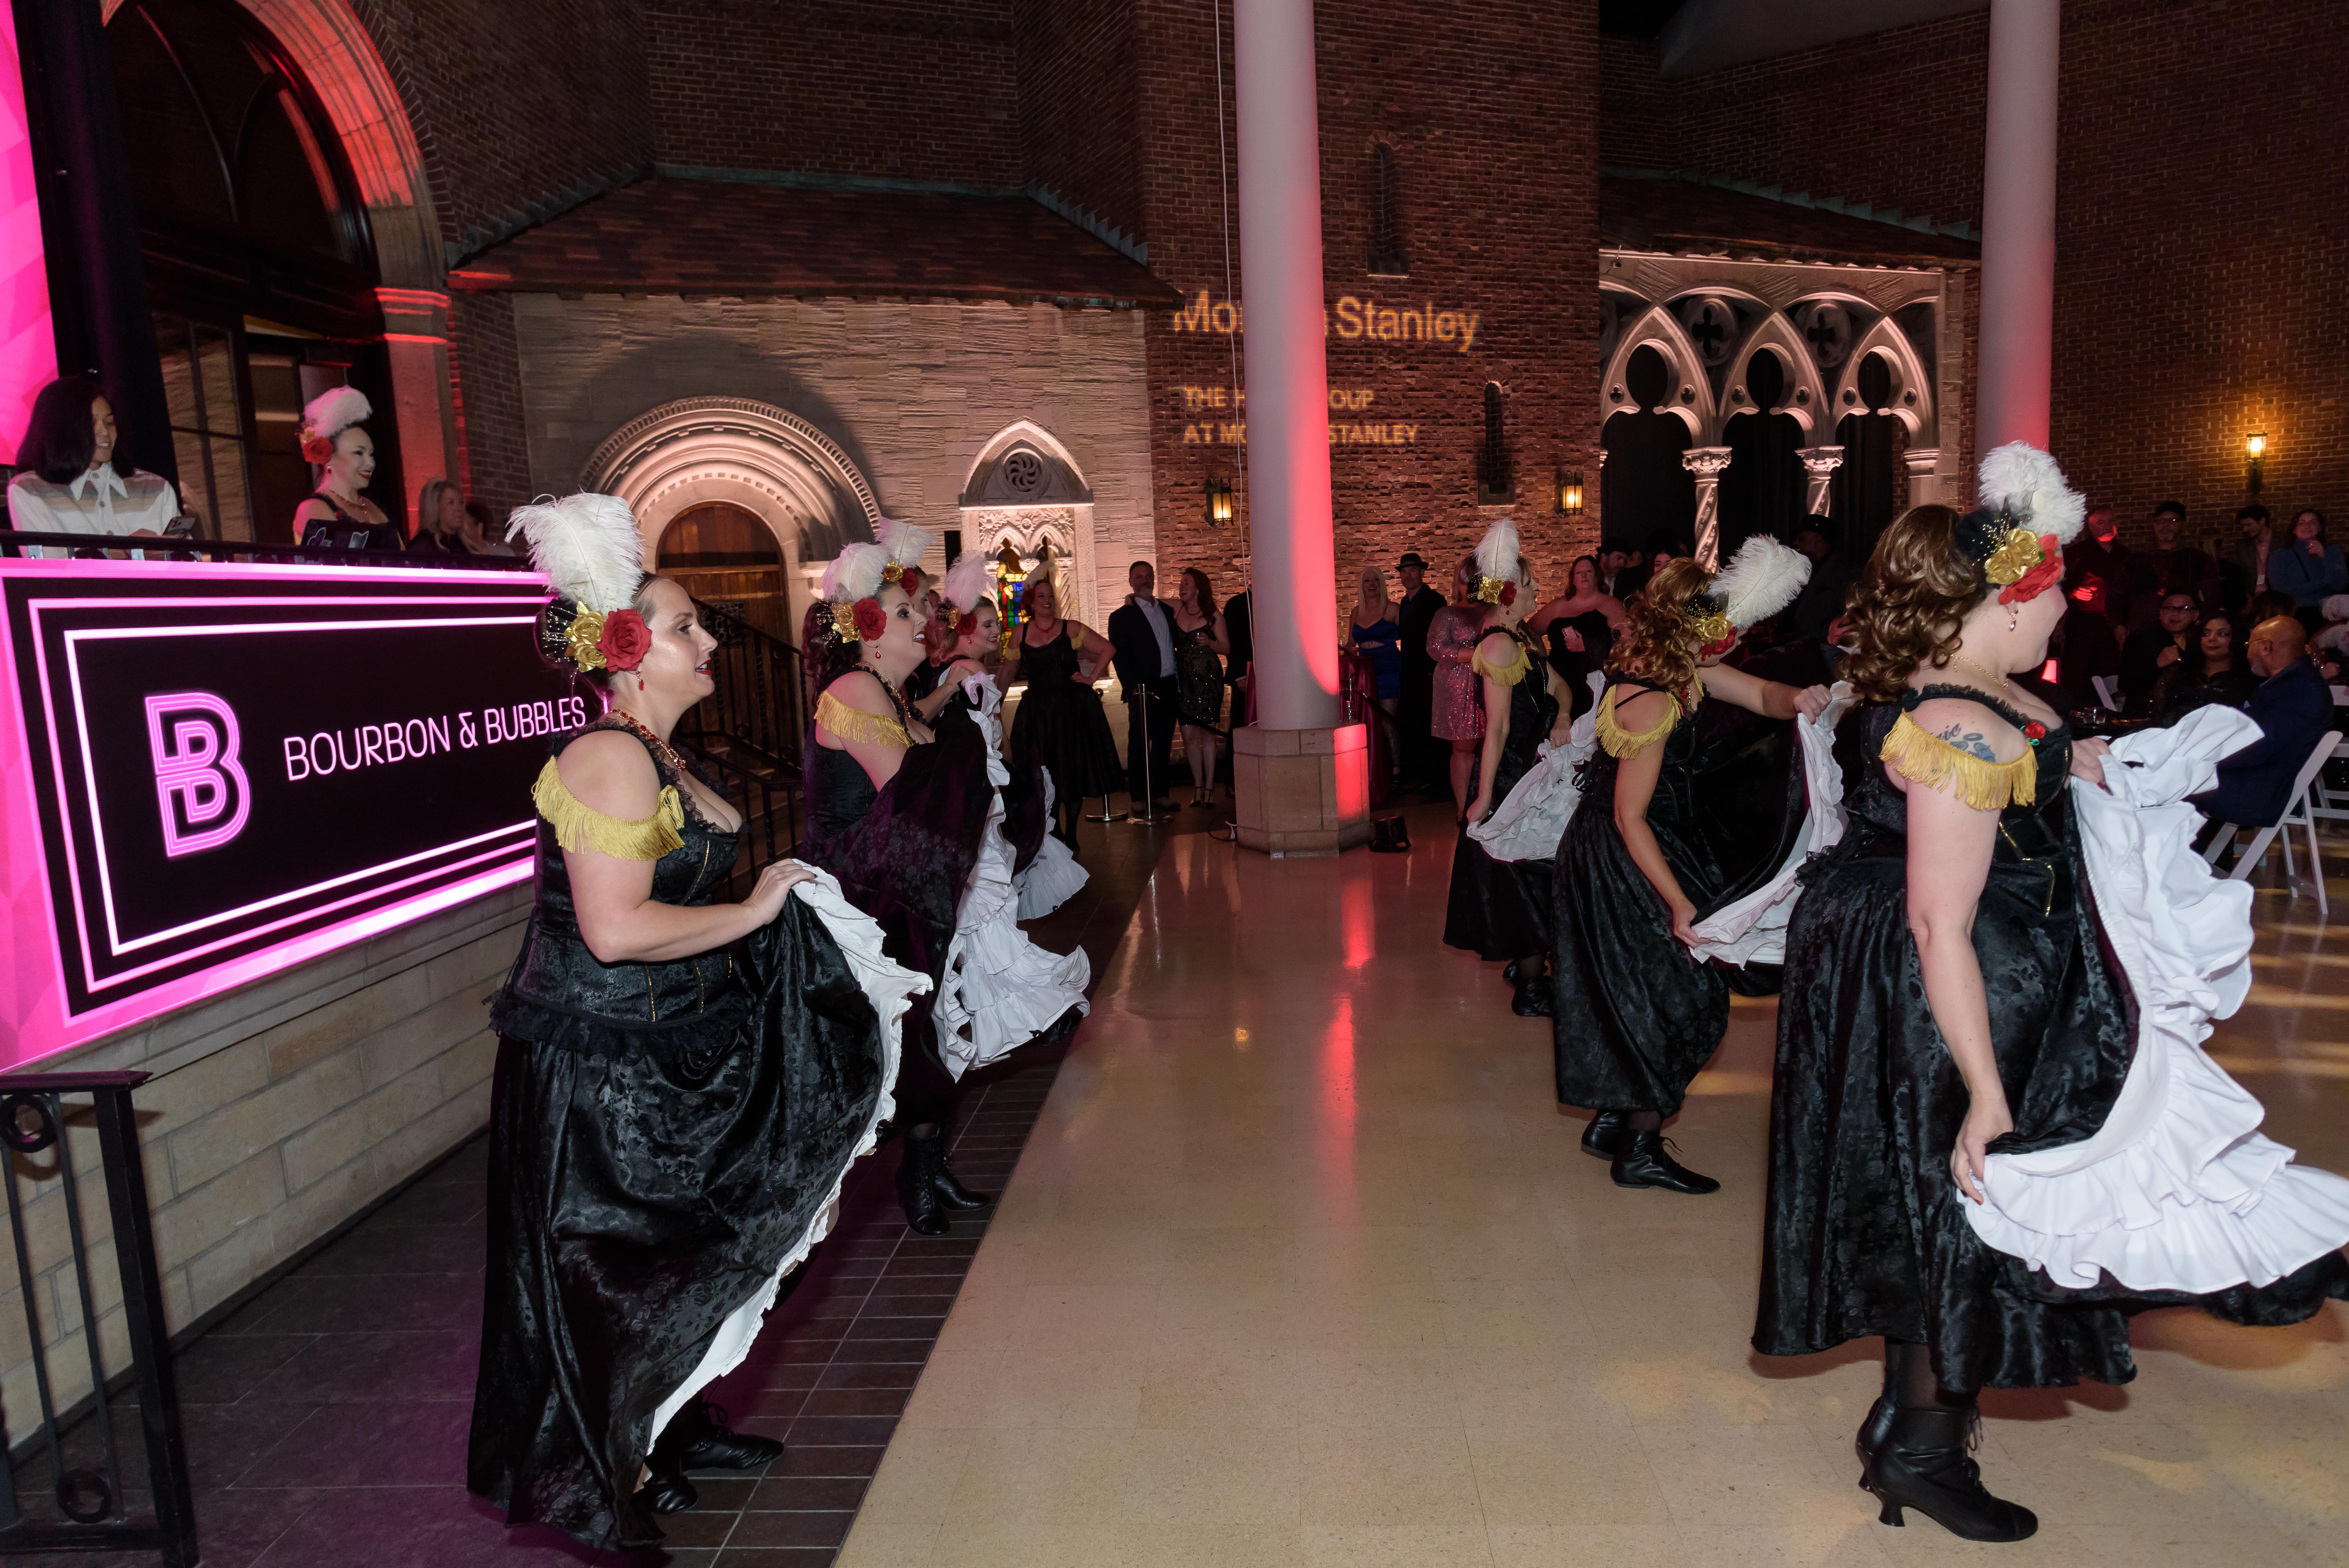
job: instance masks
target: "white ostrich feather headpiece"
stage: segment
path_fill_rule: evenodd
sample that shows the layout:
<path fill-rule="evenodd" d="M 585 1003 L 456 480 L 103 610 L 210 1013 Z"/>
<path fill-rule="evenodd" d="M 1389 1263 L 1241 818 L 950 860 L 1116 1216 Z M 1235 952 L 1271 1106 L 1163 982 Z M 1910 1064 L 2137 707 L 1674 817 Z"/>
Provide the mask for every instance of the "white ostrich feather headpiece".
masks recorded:
<path fill-rule="evenodd" d="M 369 420 L 373 412 L 367 397 L 357 387 L 344 386 L 327 389 L 305 406 L 301 418 L 301 428 L 304 435 L 331 441 L 343 429 Z"/>
<path fill-rule="evenodd" d="M 1475 558 L 1480 577 L 1490 583 L 1522 582 L 1522 554 L 1520 535 L 1514 520 L 1506 517 L 1495 520 L 1475 549 Z"/>
<path fill-rule="evenodd" d="M 884 518 L 874 525 L 875 539 L 886 551 L 889 563 L 903 568 L 917 567 L 927 553 L 935 538 L 931 531 L 907 521 Z"/>
<path fill-rule="evenodd" d="M 1729 624 L 1743 631 L 1779 613 L 1794 602 L 1810 578 L 1813 563 L 1806 555 L 1769 535 L 1757 534 L 1749 538 L 1714 579 L 1709 592 L 1721 601 Z"/>
<path fill-rule="evenodd" d="M 602 614 L 631 604 L 645 576 L 643 536 L 629 505 L 616 496 L 584 491 L 560 500 L 549 499 L 516 509 L 511 515 L 506 539 L 521 534 L 526 539 L 533 565 L 546 576 L 559 595 Z"/>
<path fill-rule="evenodd" d="M 972 612 L 979 602 L 990 598 L 989 562 L 982 551 L 966 550 L 947 572 L 942 588 L 946 599 L 962 612 Z"/>
<path fill-rule="evenodd" d="M 891 562 L 889 551 L 878 543 L 854 542 L 843 546 L 836 559 L 827 567 L 821 583 L 821 595 L 828 602 L 838 604 L 876 595 L 883 583 L 885 570 Z"/>
<path fill-rule="evenodd" d="M 2067 485 L 2058 464 L 2048 452 L 2017 440 L 1999 447 L 1985 455 L 1979 468 L 1979 504 L 2009 515 L 2016 525 L 2027 528 L 2033 534 L 2053 534 L 2061 545 L 2068 545 L 2081 532 L 2086 511 L 2085 499 Z"/>

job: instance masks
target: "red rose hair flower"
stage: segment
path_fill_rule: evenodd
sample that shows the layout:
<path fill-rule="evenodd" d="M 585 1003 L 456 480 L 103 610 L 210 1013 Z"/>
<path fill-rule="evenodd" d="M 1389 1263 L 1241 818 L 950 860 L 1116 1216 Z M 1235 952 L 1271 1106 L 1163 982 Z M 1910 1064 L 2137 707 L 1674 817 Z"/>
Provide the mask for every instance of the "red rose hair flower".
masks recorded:
<path fill-rule="evenodd" d="M 876 597 L 868 596 L 856 600 L 853 606 L 853 614 L 860 639 L 868 642 L 877 640 L 885 629 L 885 615 Z"/>
<path fill-rule="evenodd" d="M 961 611 L 958 615 L 956 627 L 957 636 L 968 635 L 978 628 L 979 624 L 974 611 Z"/>
<path fill-rule="evenodd" d="M 327 463 L 335 454 L 335 444 L 331 438 L 305 432 L 301 438 L 301 451 L 305 459 L 313 464 L 322 466 Z"/>
<path fill-rule="evenodd" d="M 650 645 L 652 636 L 640 613 L 633 607 L 622 607 L 607 614 L 597 645 L 605 658 L 607 667 L 613 670 L 633 670 L 640 665 Z"/>
<path fill-rule="evenodd" d="M 2051 534 L 2040 536 L 2041 561 L 2020 578 L 2002 589 L 1998 597 L 2002 604 L 2027 603 L 2058 579 L 2063 570 L 2059 542 Z"/>
<path fill-rule="evenodd" d="M 1517 586 L 1513 581 L 1504 584 L 1500 592 L 1498 602 L 1503 608 L 1513 607 L 1517 593 Z"/>

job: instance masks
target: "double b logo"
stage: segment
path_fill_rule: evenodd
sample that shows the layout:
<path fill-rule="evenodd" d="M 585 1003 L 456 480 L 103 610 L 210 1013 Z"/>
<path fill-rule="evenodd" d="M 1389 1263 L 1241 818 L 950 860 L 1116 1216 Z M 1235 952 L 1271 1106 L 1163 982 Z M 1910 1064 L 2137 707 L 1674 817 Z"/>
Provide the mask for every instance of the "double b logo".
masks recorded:
<path fill-rule="evenodd" d="M 218 847 L 234 839 L 245 824 L 250 810 L 250 788 L 239 758 L 239 730 L 228 703 L 210 692 L 185 692 L 148 696 L 145 707 L 166 856 L 174 858 Z"/>

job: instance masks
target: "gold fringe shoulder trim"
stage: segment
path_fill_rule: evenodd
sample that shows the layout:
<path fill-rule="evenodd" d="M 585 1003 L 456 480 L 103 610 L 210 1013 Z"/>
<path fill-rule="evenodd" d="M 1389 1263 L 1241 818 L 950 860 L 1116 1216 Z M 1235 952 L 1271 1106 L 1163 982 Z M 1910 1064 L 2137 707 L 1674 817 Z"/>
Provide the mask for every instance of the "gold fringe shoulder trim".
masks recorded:
<path fill-rule="evenodd" d="M 1514 636 L 1509 638 L 1514 656 L 1507 662 L 1496 665 L 1487 662 L 1481 652 L 1485 638 L 1480 638 L 1472 657 L 1472 666 L 1479 676 L 1506 686 L 1514 686 L 1525 677 L 1531 666 L 1531 658 L 1523 642 Z"/>
<path fill-rule="evenodd" d="M 816 723 L 844 741 L 906 748 L 912 744 L 905 727 L 893 717 L 875 715 L 852 707 L 825 690 L 818 699 Z"/>
<path fill-rule="evenodd" d="M 1888 731 L 1880 750 L 1880 759 L 1907 779 L 1938 789 L 1954 779 L 1957 796 L 1975 810 L 2001 810 L 2010 804 L 2027 806 L 2034 804 L 2038 758 L 2033 749 L 2006 763 L 1982 759 L 1926 732 L 1904 710 Z"/>
<path fill-rule="evenodd" d="M 554 828 L 558 844 L 566 851 L 593 850 L 617 859 L 642 861 L 657 861 L 682 845 L 683 808 L 675 786 L 663 786 L 655 813 L 635 820 L 616 819 L 581 802 L 561 780 L 556 761 L 550 757 L 533 786 L 533 799 L 540 815 Z"/>
<path fill-rule="evenodd" d="M 1596 737 L 1606 753 L 1619 760 L 1633 757 L 1667 738 L 1682 720 L 1682 714 L 1676 697 L 1662 718 L 1645 731 L 1635 732 L 1626 729 L 1616 717 L 1617 698 L 1623 687 L 1610 685 L 1601 696 L 1595 718 Z"/>

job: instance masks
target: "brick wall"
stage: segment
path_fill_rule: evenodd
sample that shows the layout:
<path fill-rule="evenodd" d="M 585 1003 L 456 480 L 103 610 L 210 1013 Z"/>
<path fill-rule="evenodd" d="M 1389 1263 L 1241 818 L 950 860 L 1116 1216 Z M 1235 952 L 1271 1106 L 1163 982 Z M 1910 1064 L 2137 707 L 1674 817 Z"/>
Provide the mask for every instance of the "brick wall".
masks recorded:
<path fill-rule="evenodd" d="M 578 183 L 650 160 L 654 136 L 642 18 L 636 0 L 547 0 L 532 4 L 484 4 L 482 0 L 354 0 L 355 6 L 389 67 L 419 142 L 444 238 L 462 242 L 469 231 L 496 231 L 517 221 L 529 203 L 547 201 Z"/>
<path fill-rule="evenodd" d="M 1043 184 L 1112 226 L 1139 237 L 1143 226 L 1142 183 L 1144 147 L 1139 135 L 1140 38 L 1133 8 L 1121 0 L 1017 0 L 1019 116 L 1025 179 Z"/>
<path fill-rule="evenodd" d="M 647 0 L 646 37 L 658 161 L 678 165 L 805 171 L 997 186 L 1021 184 L 1018 74 L 1010 0 L 809 0 L 787 5 L 766 0 Z"/>
<path fill-rule="evenodd" d="M 134 1093 L 169 1331 L 178 1332 L 296 1254 L 485 1125 L 495 1044 L 483 1003 L 513 959 L 531 893 L 526 886 L 490 896 L 43 1064 L 52 1071 L 141 1068 L 156 1075 Z M 57 1405 L 67 1408 L 89 1391 L 84 1322 L 72 1272 L 63 1198 L 51 1157 L 16 1158 L 34 1273 L 31 1286 Z M 83 1101 L 67 1127 L 90 1256 L 101 1357 L 110 1375 L 128 1367 L 127 1332 L 95 1130 Z M 39 1422 L 19 1275 L 13 1259 L 0 1272 L 0 1399 L 12 1441 L 23 1439 Z"/>
<path fill-rule="evenodd" d="M 457 433 L 463 485 L 469 499 L 485 502 L 496 518 L 531 500 L 530 469 L 512 298 L 502 294 L 460 293 L 452 295 L 450 315 L 451 374 L 456 385 Z"/>
<path fill-rule="evenodd" d="M 1506 385 L 1518 489 L 1516 514 L 1544 583 L 1559 583 L 1569 556 L 1597 538 L 1596 508 L 1570 522 L 1551 514 L 1548 490 L 1557 467 L 1578 468 L 1597 492 L 1596 80 L 1598 65 L 1595 7 L 1485 3 L 1318 13 L 1325 269 L 1332 326 L 1328 360 L 1337 435 L 1331 451 L 1339 603 L 1352 603 L 1355 572 L 1366 562 L 1386 568 L 1408 547 L 1439 562 L 1471 547 L 1496 510 L 1477 506 L 1475 465 L 1486 382 Z M 1200 393 L 1230 395 L 1232 338 L 1213 328 L 1226 291 L 1212 21 L 1197 8 L 1146 0 L 1143 7 L 1144 191 L 1152 269 L 1186 293 L 1190 312 L 1206 290 L 1211 312 L 1204 323 L 1161 309 L 1149 331 L 1153 459 L 1158 500 L 1158 568 L 1201 564 L 1230 593 L 1238 533 L 1206 525 L 1202 488 L 1208 477 L 1237 478 L 1239 450 L 1224 438 L 1237 411 L 1201 406 Z M 1393 148 L 1407 277 L 1369 273 L 1373 146 Z M 1432 314 L 1453 332 L 1453 342 L 1348 335 L 1367 301 L 1398 334 Z M 1226 76 L 1226 137 L 1233 135 Z"/>
<path fill-rule="evenodd" d="M 2151 506 L 2173 496 L 2189 504 L 2193 531 L 2223 531 L 2245 498 L 2242 434 L 2261 428 L 2271 437 L 2264 500 L 2273 508 L 2349 506 L 2349 411 L 2338 386 L 2349 352 L 2349 318 L 2323 304 L 2349 286 L 2349 220 L 2338 200 L 2339 127 L 2349 115 L 2349 35 L 2324 0 L 2251 0 L 2221 8 L 2168 0 L 2072 0 L 2064 6 L 2052 445 L 2076 485 L 2123 510 L 2125 536 L 2143 540 Z M 1654 78 L 1652 46 L 1609 40 L 1602 160 L 1703 170 L 1949 218 L 1980 219 L 1986 18 L 1978 13 L 1671 83 Z M 1969 389 L 1977 335 L 1968 318 Z"/>

